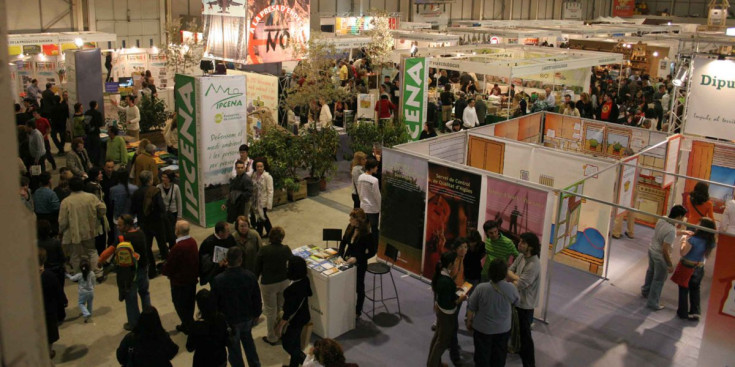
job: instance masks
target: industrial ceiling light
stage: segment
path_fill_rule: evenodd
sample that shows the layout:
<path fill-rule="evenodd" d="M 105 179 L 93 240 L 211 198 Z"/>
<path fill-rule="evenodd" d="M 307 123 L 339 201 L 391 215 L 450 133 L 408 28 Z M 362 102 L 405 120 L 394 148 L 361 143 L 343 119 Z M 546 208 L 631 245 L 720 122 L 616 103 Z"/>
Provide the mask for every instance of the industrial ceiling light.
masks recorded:
<path fill-rule="evenodd" d="M 672 84 L 677 87 L 681 87 L 684 85 L 688 75 L 688 65 L 684 64 L 683 64 L 681 65 L 680 65 L 675 77 L 672 81 Z"/>

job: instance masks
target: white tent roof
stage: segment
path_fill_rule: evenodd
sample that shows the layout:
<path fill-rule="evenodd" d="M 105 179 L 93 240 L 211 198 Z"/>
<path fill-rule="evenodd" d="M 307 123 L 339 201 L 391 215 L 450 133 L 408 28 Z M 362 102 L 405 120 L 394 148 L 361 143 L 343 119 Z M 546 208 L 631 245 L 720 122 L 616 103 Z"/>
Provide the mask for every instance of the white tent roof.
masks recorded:
<path fill-rule="evenodd" d="M 680 31 L 680 27 L 676 25 L 649 25 L 627 24 L 599 24 L 578 26 L 574 27 L 570 26 L 540 26 L 535 24 L 535 22 L 531 22 L 526 28 L 534 28 L 550 30 L 557 30 L 564 34 L 573 34 L 592 37 L 601 37 L 619 35 L 648 34 L 649 33 L 671 33 Z"/>
<path fill-rule="evenodd" d="M 531 21 L 527 20 L 458 20 L 452 21 L 452 25 L 470 26 L 493 27 L 503 27 L 524 28 L 528 28 L 530 22 L 537 26 L 579 26 L 584 25 L 584 22 L 580 20 L 563 20 L 555 19 L 553 20 L 535 20 Z"/>
<path fill-rule="evenodd" d="M 487 27 L 453 27 L 448 29 L 449 32 L 453 34 L 458 34 L 475 33 L 484 34 L 501 37 L 522 39 L 523 38 L 542 38 L 546 37 L 553 38 L 560 38 L 562 35 L 560 31 L 548 29 L 535 29 L 513 28 Z"/>
<path fill-rule="evenodd" d="M 445 69 L 463 71 L 489 75 L 520 77 L 526 75 L 534 75 L 547 72 L 553 72 L 586 68 L 599 65 L 623 63 L 623 54 L 575 50 L 519 45 L 482 45 L 480 46 L 465 46 L 419 49 L 419 56 L 431 56 L 428 66 Z M 407 54 L 407 50 L 402 50 L 401 54 Z"/>

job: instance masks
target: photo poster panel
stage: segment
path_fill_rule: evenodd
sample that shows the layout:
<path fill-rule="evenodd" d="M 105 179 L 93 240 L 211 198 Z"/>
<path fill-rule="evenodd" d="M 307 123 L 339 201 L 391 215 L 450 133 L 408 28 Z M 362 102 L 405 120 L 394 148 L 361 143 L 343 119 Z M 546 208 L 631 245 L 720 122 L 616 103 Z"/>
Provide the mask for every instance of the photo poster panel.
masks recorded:
<path fill-rule="evenodd" d="M 608 156 L 618 159 L 624 156 L 625 150 L 630 147 L 631 141 L 631 130 L 629 129 L 612 128 L 608 127 L 605 131 L 606 139 L 605 151 Z"/>
<path fill-rule="evenodd" d="M 306 46 L 310 36 L 310 0 L 294 0 L 275 5 L 271 0 L 254 0 L 248 2 L 248 19 L 247 64 L 260 64 L 296 60 L 293 54 L 294 43 Z"/>
<path fill-rule="evenodd" d="M 200 159 L 199 132 L 200 126 L 198 97 L 199 87 L 195 77 L 179 74 L 175 75 L 175 106 L 177 114 L 178 133 L 179 167 L 180 186 L 182 194 L 182 218 L 188 220 L 201 226 L 205 226 L 203 205 L 204 187 L 200 183 Z"/>
<path fill-rule="evenodd" d="M 575 243 L 577 239 L 582 203 L 582 199 L 574 194 L 584 195 L 584 181 L 580 181 L 568 187 L 564 188 L 564 190 L 572 193 L 562 193 L 562 204 L 558 211 L 557 216 L 559 219 L 559 229 L 552 232 L 556 238 L 556 246 L 553 253 L 557 254 Z"/>
<path fill-rule="evenodd" d="M 259 141 L 264 125 L 274 126 L 278 125 L 278 77 L 269 75 L 254 73 L 245 73 L 246 78 L 247 100 L 247 130 L 248 138 Z"/>
<path fill-rule="evenodd" d="M 429 163 L 428 182 L 428 197 L 426 214 L 425 237 L 425 245 L 422 274 L 426 278 L 431 279 L 440 260 L 440 256 L 455 239 L 466 236 L 469 229 L 478 229 L 482 183 L 482 176 L 472 173 L 432 163 Z"/>
<path fill-rule="evenodd" d="M 678 173 L 678 165 L 679 153 L 681 144 L 683 137 L 679 134 L 668 138 L 666 154 L 665 171 L 672 173 Z M 663 188 L 667 187 L 673 184 L 676 178 L 677 177 L 673 175 L 665 174 L 663 180 Z"/>
<path fill-rule="evenodd" d="M 153 77 L 155 85 L 159 88 L 167 88 L 170 83 L 169 77 L 167 72 L 166 61 L 166 55 L 161 53 L 155 54 L 152 53 L 148 55 L 148 70 L 150 70 Z"/>
<path fill-rule="evenodd" d="M 357 119 L 364 119 L 375 120 L 375 94 L 357 94 Z"/>
<path fill-rule="evenodd" d="M 639 158 L 640 157 L 636 156 L 621 161 L 626 164 L 621 165 L 617 204 L 626 207 L 634 207 L 635 193 L 637 189 L 637 174 Z M 625 214 L 629 210 L 625 209 L 617 208 L 617 216 L 619 217 Z"/>
<path fill-rule="evenodd" d="M 200 181 L 204 188 L 204 198 L 206 226 L 211 227 L 218 221 L 227 219 L 226 211 L 221 209 L 227 197 L 233 164 L 239 155 L 238 149 L 240 145 L 246 142 L 247 125 L 246 120 L 247 111 L 246 86 L 246 77 L 242 75 L 232 76 L 212 76 L 204 78 L 198 78 L 199 115 L 201 120 L 201 128 L 199 132 L 200 162 Z"/>
<path fill-rule="evenodd" d="M 251 1 L 230 1 L 202 0 L 202 15 L 215 15 L 237 17 L 245 17 L 248 15 L 247 10 L 247 4 Z"/>
<path fill-rule="evenodd" d="M 426 159 L 389 149 L 384 149 L 382 158 L 383 166 L 382 208 L 378 257 L 384 260 L 389 260 L 385 255 L 385 250 L 387 243 L 399 250 L 398 258 L 395 265 L 415 274 L 421 274 L 427 193 L 428 163 Z"/>
<path fill-rule="evenodd" d="M 544 146 L 550 147 L 567 151 L 582 152 L 582 119 L 576 117 L 560 115 L 559 114 L 547 113 L 545 117 L 543 136 L 543 140 Z"/>
<path fill-rule="evenodd" d="M 735 100 L 735 87 L 732 82 L 735 78 L 735 60 L 718 60 L 695 57 L 692 62 L 692 68 L 686 113 L 686 123 L 684 127 L 684 133 L 708 137 L 715 137 L 720 139 L 735 140 L 735 131 L 732 127 L 735 122 L 735 114 L 731 108 L 722 108 Z"/>
<path fill-rule="evenodd" d="M 588 122 L 584 124 L 584 130 L 583 147 L 582 145 L 583 151 L 598 154 L 604 154 L 605 136 L 605 126 L 602 124 L 597 124 Z"/>
<path fill-rule="evenodd" d="M 707 308 L 700 352 L 697 365 L 704 366 L 723 366 L 732 363 L 734 356 L 732 346 L 735 342 L 735 335 L 733 331 L 735 327 L 735 265 L 733 261 L 735 257 L 735 236 L 722 234 L 718 238 L 718 243 L 715 249 L 716 253 L 708 304 Z"/>
<path fill-rule="evenodd" d="M 57 67 L 58 65 L 56 61 L 57 58 L 53 56 L 46 56 L 47 61 L 36 61 L 35 64 L 36 78 L 38 81 L 39 88 L 44 89 L 46 84 L 49 83 L 53 84 L 52 89 L 56 91 L 56 92 L 60 92 L 59 87 L 61 83 L 60 78 Z"/>

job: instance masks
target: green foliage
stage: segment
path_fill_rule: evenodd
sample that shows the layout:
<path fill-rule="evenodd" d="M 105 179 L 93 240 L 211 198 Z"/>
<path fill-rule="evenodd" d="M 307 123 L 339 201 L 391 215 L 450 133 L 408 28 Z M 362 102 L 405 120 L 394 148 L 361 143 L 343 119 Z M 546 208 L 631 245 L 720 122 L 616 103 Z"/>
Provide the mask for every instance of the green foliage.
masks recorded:
<path fill-rule="evenodd" d="M 374 143 L 379 143 L 384 147 L 392 147 L 392 146 L 405 143 L 409 141 L 409 135 L 404 125 L 388 123 L 380 126 L 374 123 L 352 123 L 347 125 L 347 131 L 352 141 L 351 148 L 353 152 L 361 151 L 370 154 Z"/>
<path fill-rule="evenodd" d="M 141 133 L 159 129 L 163 127 L 168 116 L 165 110 L 166 106 L 163 100 L 159 98 L 153 98 L 143 94 L 139 107 L 141 117 L 140 124 Z"/>
<path fill-rule="evenodd" d="M 302 138 L 291 133 L 280 129 L 267 129 L 261 138 L 250 145 L 249 155 L 254 158 L 262 157 L 267 159 L 269 172 L 274 180 L 274 189 L 298 189 L 298 180 L 296 169 L 303 165 L 303 149 Z"/>
<path fill-rule="evenodd" d="M 335 129 L 325 128 L 317 129 L 315 124 L 311 124 L 307 129 L 306 133 L 302 135 L 304 152 L 304 163 L 309 172 L 311 177 L 320 178 L 326 178 L 332 175 L 336 170 L 335 160 L 337 151 L 339 147 L 339 137 Z"/>

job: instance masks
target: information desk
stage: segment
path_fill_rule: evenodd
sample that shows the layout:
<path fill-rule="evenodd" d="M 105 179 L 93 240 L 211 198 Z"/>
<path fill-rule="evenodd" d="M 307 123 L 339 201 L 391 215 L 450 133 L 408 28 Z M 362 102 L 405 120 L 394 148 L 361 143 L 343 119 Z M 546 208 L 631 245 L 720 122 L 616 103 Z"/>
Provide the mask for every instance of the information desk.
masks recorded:
<path fill-rule="evenodd" d="M 356 279 L 356 270 L 353 266 L 345 270 L 339 270 L 335 265 L 336 256 L 332 253 L 326 254 L 324 249 L 314 246 L 303 246 L 293 250 L 294 255 L 304 258 L 307 262 L 309 279 L 313 294 L 309 299 L 309 306 L 314 333 L 323 338 L 335 338 L 355 328 L 355 319 L 356 295 L 355 291 Z"/>

